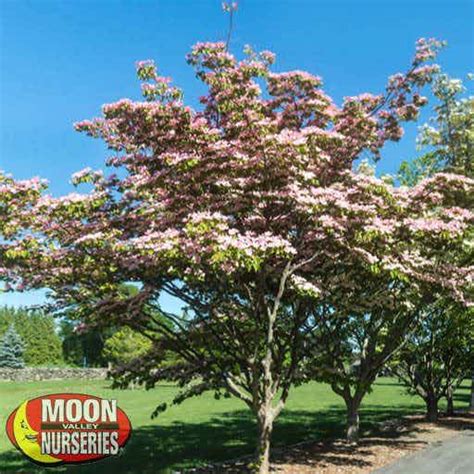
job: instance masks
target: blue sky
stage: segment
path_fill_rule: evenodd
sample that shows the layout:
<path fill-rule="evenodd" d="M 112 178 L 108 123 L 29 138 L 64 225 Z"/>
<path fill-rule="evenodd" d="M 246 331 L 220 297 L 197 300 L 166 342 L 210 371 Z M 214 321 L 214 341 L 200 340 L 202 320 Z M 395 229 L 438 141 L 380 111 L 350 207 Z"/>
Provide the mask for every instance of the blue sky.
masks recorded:
<path fill-rule="evenodd" d="M 100 143 L 73 131 L 73 122 L 98 115 L 101 105 L 124 97 L 139 98 L 139 89 L 134 70 L 134 61 L 154 58 L 162 74 L 173 77 L 176 84 L 184 89 L 186 102 L 197 108 L 197 98 L 203 91 L 183 58 L 196 41 L 224 40 L 227 29 L 227 19 L 218 0 L 0 0 L 0 168 L 21 179 L 37 175 L 49 180 L 53 194 L 58 195 L 72 190 L 69 180 L 72 173 L 87 166 L 100 168 L 107 154 Z M 449 47 L 442 52 L 439 60 L 444 69 L 453 76 L 462 77 L 474 69 L 474 1 L 470 0 L 240 0 L 230 49 L 239 54 L 246 43 L 257 49 L 270 49 L 277 54 L 276 70 L 302 69 L 323 76 L 326 91 L 339 102 L 344 96 L 364 92 L 381 93 L 388 76 L 407 68 L 417 38 L 434 36 L 448 41 Z M 379 167 L 379 172 L 395 172 L 402 160 L 413 156 L 417 126 L 409 126 L 402 142 L 387 147 Z M 34 304 L 44 299 L 41 293 L 0 295 L 0 304 Z"/>

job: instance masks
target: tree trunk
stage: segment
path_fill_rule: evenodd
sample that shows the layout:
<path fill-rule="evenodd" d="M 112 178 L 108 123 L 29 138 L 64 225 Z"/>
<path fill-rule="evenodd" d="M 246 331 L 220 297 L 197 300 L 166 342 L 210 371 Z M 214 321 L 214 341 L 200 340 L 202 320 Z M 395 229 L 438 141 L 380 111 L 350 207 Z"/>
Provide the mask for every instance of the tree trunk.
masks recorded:
<path fill-rule="evenodd" d="M 429 395 L 426 399 L 425 401 L 427 410 L 426 417 L 428 421 L 432 422 L 436 422 L 438 419 L 438 399 L 433 395 Z"/>
<path fill-rule="evenodd" d="M 447 415 L 449 416 L 453 416 L 454 414 L 453 392 L 453 389 L 451 385 L 450 387 L 448 387 L 446 395 L 447 403 Z"/>
<path fill-rule="evenodd" d="M 271 415 L 266 411 L 265 413 L 258 417 L 258 438 L 256 472 L 259 474 L 268 474 L 270 467 L 270 447 L 271 435 L 273 427 L 273 420 Z"/>
<path fill-rule="evenodd" d="M 346 440 L 351 443 L 357 443 L 359 438 L 359 406 L 360 404 L 357 400 L 352 399 L 346 400 L 347 414 Z"/>
<path fill-rule="evenodd" d="M 474 411 L 474 368 L 472 373 L 471 388 L 471 393 L 469 409 L 472 411 Z"/>

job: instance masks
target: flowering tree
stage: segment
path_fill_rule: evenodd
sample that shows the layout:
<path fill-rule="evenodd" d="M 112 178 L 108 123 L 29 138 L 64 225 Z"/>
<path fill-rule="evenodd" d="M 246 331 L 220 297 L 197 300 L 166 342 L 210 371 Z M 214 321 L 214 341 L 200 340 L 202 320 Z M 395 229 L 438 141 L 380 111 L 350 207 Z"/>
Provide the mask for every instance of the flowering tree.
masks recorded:
<path fill-rule="evenodd" d="M 330 274 L 324 278 L 325 297 L 316 302 L 311 319 L 314 325 L 308 343 L 312 346 L 311 356 L 306 360 L 305 371 L 307 376 L 328 382 L 334 391 L 344 399 L 347 409 L 347 439 L 352 442 L 357 440 L 359 432 L 359 406 L 380 371 L 401 346 L 423 317 L 420 308 L 426 307 L 446 294 L 446 301 L 464 301 L 461 288 L 467 289 L 470 270 L 463 257 L 464 236 L 469 232 L 468 222 L 472 222 L 473 215 L 462 207 L 473 188 L 473 181 L 458 175 L 438 174 L 413 188 L 395 188 L 370 176 L 363 178 L 365 182 L 377 185 L 379 200 L 372 199 L 372 214 L 365 213 L 351 230 L 355 237 L 351 246 L 339 250 L 339 266 L 337 274 Z M 344 235 L 344 242 L 350 241 L 352 235 Z"/>
<path fill-rule="evenodd" d="M 372 275 L 359 268 L 351 275 L 353 279 L 341 295 L 337 285 L 332 286 L 336 290 L 332 303 L 316 308 L 314 316 L 319 322 L 313 333 L 314 358 L 306 368 L 308 375 L 329 382 L 335 392 L 343 398 L 347 407 L 347 438 L 351 441 L 357 440 L 359 423 L 358 409 L 364 396 L 370 389 L 378 373 L 409 337 L 414 338 L 421 321 L 432 312 L 425 309 L 434 304 L 439 315 L 439 300 L 443 300 L 448 306 L 452 306 L 451 298 L 442 298 L 445 286 L 436 284 L 436 274 L 442 260 L 447 269 L 464 268 L 469 279 L 469 251 L 463 237 L 470 235 L 466 219 L 462 233 L 457 231 L 456 225 L 442 230 L 443 224 L 435 231 L 440 206 L 455 213 L 462 209 L 473 209 L 469 181 L 458 177 L 463 193 L 451 193 L 442 182 L 453 179 L 452 175 L 434 174 L 443 171 L 456 171 L 467 175 L 466 163 L 472 162 L 472 99 L 457 98 L 463 90 L 462 84 L 437 71 L 432 86 L 433 94 L 440 101 L 435 107 L 434 127 L 426 125 L 421 129 L 419 144 L 431 147 L 426 154 L 411 163 L 403 163 L 399 177 L 402 183 L 413 187 L 399 189 L 408 200 L 403 207 L 411 211 L 421 203 L 424 208 L 421 214 L 425 219 L 412 220 L 409 214 L 400 213 L 396 206 L 388 211 L 382 209 L 377 212 L 378 226 L 366 226 L 364 230 L 375 244 L 371 253 L 374 271 Z M 384 273 L 382 268 L 406 268 L 408 261 L 424 270 L 401 275 Z M 385 265 L 384 245 L 393 249 L 399 245 L 400 249 L 394 254 L 403 258 L 396 264 Z M 420 240 L 420 227 L 431 227 L 439 242 Z M 434 199 L 428 195 L 435 189 L 443 194 Z M 371 175 L 371 169 L 364 165 L 364 173 Z M 451 269 L 442 277 L 448 282 Z M 433 219 L 429 225 L 426 218 L 431 215 Z M 452 338 L 444 340 L 448 345 L 452 343 Z M 345 279 L 352 273 L 345 270 Z M 429 269 L 427 262 L 436 265 Z M 420 180 L 435 175 L 431 180 Z M 470 211 L 461 211 L 468 217 Z M 431 351 L 434 356 L 441 351 Z M 440 314 L 441 319 L 448 316 Z"/>
<path fill-rule="evenodd" d="M 426 404 L 426 413 L 428 421 L 438 421 L 438 402 L 445 395 L 448 399 L 448 413 L 453 415 L 453 392 L 470 372 L 474 361 L 474 347 L 472 338 L 474 321 L 472 311 L 468 311 L 464 308 L 449 307 L 444 301 L 440 300 L 438 304 L 432 304 L 425 310 L 427 314 L 423 319 L 418 329 L 412 334 L 395 358 L 391 365 L 391 369 L 407 387 L 409 391 L 422 397 Z"/>
<path fill-rule="evenodd" d="M 424 64 L 434 58 L 439 42 L 421 39 L 410 71 L 391 77 L 385 95 L 364 94 L 346 99 L 340 108 L 321 89 L 321 79 L 305 72 L 270 73 L 274 54 L 246 49 L 246 58 L 240 61 L 226 51 L 224 43 L 198 43 L 187 58 L 208 89 L 199 112 L 182 103 L 182 93 L 148 61 L 136 64 L 145 101 L 121 100 L 103 107 L 103 117 L 75 124 L 78 130 L 104 140 L 113 154 L 108 161 L 118 172 L 109 176 L 87 169 L 73 175 L 74 184 L 91 183 L 94 189 L 87 194 L 74 193 L 61 198 L 37 195 L 40 184 L 33 184 L 31 194 L 13 197 L 26 185 L 3 178 L 2 202 L 16 201 L 3 218 L 13 243 L 2 243 L 4 273 L 16 285 L 52 288 L 58 310 L 74 311 L 89 324 L 124 324 L 148 337 L 153 345 L 149 353 L 116 372 L 118 384 L 139 376 L 150 387 L 164 377 L 179 381 L 182 389 L 175 402 L 211 389 L 241 398 L 256 416 L 259 433 L 257 470 L 268 473 L 270 438 L 274 421 L 282 409 L 308 349 L 307 338 L 314 306 L 333 302 L 334 286 L 341 288 L 341 273 L 371 268 L 374 242 L 362 228 L 372 226 L 377 235 L 398 223 L 376 218 L 378 212 L 404 209 L 396 214 L 404 217 L 399 234 L 416 232 L 437 244 L 436 234 L 461 234 L 468 215 L 451 209 L 438 217 L 425 217 L 426 206 L 378 180 L 353 173 L 352 164 L 365 151 L 377 157 L 386 140 L 398 140 L 402 134 L 401 121 L 414 119 L 425 100 L 417 91 L 429 81 L 437 66 Z M 399 275 L 420 274 L 432 261 L 410 262 L 411 255 L 391 255 L 391 247 L 383 246 L 385 271 Z M 184 314 L 162 313 L 172 324 L 165 324 L 153 316 L 158 298 L 163 291 L 182 300 L 186 306 Z M 445 191 L 465 192 L 466 183 L 449 174 L 438 181 L 426 183 L 435 199 L 438 185 Z M 462 299 L 463 273 L 461 268 L 444 285 Z M 135 295 L 124 295 L 119 286 L 133 281 L 139 290 Z M 166 367 L 161 362 L 172 351 L 177 362 Z M 438 275 L 445 275 L 448 269 L 441 267 Z"/>
<path fill-rule="evenodd" d="M 427 401 L 428 418 L 437 418 L 437 403 L 441 394 L 446 394 L 448 402 L 448 413 L 453 411 L 453 393 L 455 386 L 453 373 L 462 373 L 467 359 L 467 352 L 474 342 L 474 333 L 469 322 L 470 315 L 465 308 L 452 310 L 451 302 L 441 299 L 429 307 L 423 306 L 419 308 L 419 312 L 427 316 L 430 324 L 424 324 L 419 329 L 419 333 L 413 335 L 411 343 L 402 351 L 404 362 L 394 366 L 398 373 L 417 392 Z M 439 71 L 432 82 L 432 92 L 437 101 L 434 110 L 435 114 L 428 123 L 422 126 L 418 138 L 419 147 L 427 151 L 412 161 L 402 163 L 398 177 L 403 184 L 414 186 L 421 180 L 441 171 L 455 172 L 472 178 L 474 171 L 474 96 L 463 97 L 467 89 L 460 79 L 454 79 Z M 472 226 L 465 243 L 462 256 L 457 255 L 457 260 L 461 259 L 464 263 L 472 260 Z M 430 349 L 423 351 L 413 341 L 426 341 L 429 334 Z M 472 195 L 467 195 L 463 206 L 472 210 L 473 203 Z M 474 369 L 472 373 L 471 407 L 474 407 Z M 450 362 L 446 363 L 446 354 L 449 354 Z M 425 378 L 421 385 L 422 374 Z M 454 336 L 459 338 L 454 342 Z M 452 365 L 456 360 L 457 366 Z M 460 326 L 455 330 L 456 325 Z"/>

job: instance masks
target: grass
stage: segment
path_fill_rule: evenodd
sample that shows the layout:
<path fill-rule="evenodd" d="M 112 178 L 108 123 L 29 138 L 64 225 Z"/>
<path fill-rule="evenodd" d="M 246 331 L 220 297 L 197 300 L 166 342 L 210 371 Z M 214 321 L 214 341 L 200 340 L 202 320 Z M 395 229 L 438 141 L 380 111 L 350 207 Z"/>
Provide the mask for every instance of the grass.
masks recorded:
<path fill-rule="evenodd" d="M 228 459 L 252 453 L 256 434 L 255 422 L 243 403 L 233 398 L 216 401 L 210 393 L 189 400 L 178 406 L 173 406 L 154 420 L 150 420 L 150 414 L 157 404 L 171 400 L 176 392 L 174 385 L 161 385 L 152 390 L 111 390 L 107 381 L 68 380 L 70 381 L 19 382 L 0 382 L 0 421 L 4 426 L 11 411 L 23 401 L 43 394 L 59 392 L 81 392 L 118 400 L 118 404 L 128 415 L 133 425 L 133 434 L 122 457 L 107 459 L 94 464 L 56 468 L 56 472 L 129 474 L 134 473 L 172 473 L 185 468 Z M 289 398 L 286 408 L 276 422 L 273 439 L 273 447 L 292 444 L 308 439 L 323 439 L 342 435 L 344 430 L 344 406 L 341 399 L 334 394 L 326 384 L 310 383 L 294 389 Z M 425 410 L 421 398 L 411 396 L 392 378 L 379 378 L 372 393 L 364 400 L 361 411 L 361 427 L 363 431 L 372 429 L 379 421 Z M 31 464 L 13 448 L 3 431 L 0 437 L 0 473 L 48 472 Z M 467 382 L 456 394 L 456 407 L 467 406 L 469 395 L 469 386 Z"/>

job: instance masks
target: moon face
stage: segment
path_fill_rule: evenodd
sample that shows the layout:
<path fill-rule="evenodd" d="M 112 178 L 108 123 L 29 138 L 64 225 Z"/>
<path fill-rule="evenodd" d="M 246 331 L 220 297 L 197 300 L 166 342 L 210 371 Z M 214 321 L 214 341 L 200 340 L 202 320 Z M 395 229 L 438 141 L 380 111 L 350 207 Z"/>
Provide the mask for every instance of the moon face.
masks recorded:
<path fill-rule="evenodd" d="M 23 453 L 35 461 L 43 463 L 48 463 L 52 464 L 61 462 L 61 460 L 45 454 L 41 454 L 41 447 L 38 438 L 38 433 L 30 425 L 27 418 L 26 407 L 27 409 L 27 400 L 18 407 L 13 422 L 13 432 L 16 440 Z"/>

